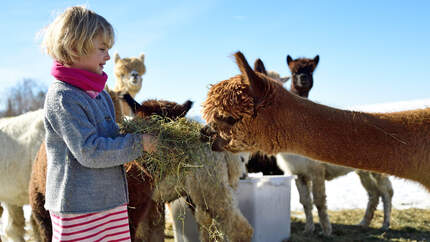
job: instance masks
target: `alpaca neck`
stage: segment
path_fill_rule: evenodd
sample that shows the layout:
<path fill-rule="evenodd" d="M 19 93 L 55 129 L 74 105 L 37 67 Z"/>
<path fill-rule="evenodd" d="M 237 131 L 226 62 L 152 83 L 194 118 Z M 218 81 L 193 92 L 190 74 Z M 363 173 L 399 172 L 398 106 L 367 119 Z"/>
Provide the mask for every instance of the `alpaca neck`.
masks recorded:
<path fill-rule="evenodd" d="M 340 110 L 315 103 L 288 93 L 282 98 L 277 98 L 280 102 L 273 106 L 276 110 L 271 110 L 271 114 L 276 113 L 273 124 L 278 126 L 267 131 L 267 139 L 271 140 L 282 135 L 285 139 L 276 139 L 278 143 L 268 142 L 263 151 L 270 153 L 287 152 L 299 154 L 318 160 L 345 166 L 386 173 L 416 180 L 420 180 L 412 176 L 429 163 L 427 160 L 430 155 L 427 148 L 423 144 L 430 134 L 429 125 L 426 119 L 430 119 L 430 110 L 419 111 L 420 120 L 412 119 L 413 115 L 409 112 L 391 114 L 372 114 Z"/>
<path fill-rule="evenodd" d="M 296 95 L 306 98 L 308 98 L 308 97 L 310 90 L 310 89 L 305 90 L 301 90 L 297 89 L 292 83 L 290 90 L 290 92 Z"/>

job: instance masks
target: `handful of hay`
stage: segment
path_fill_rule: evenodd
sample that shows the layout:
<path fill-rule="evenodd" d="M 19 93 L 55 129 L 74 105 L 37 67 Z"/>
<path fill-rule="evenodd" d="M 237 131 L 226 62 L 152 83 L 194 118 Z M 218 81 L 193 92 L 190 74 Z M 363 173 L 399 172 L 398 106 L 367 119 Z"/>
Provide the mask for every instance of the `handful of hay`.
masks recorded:
<path fill-rule="evenodd" d="M 147 119 L 136 117 L 131 120 L 123 120 L 120 124 L 121 133 L 148 133 L 158 138 L 157 150 L 150 154 L 145 152 L 136 160 L 147 169 L 156 182 L 169 175 L 174 175 L 178 176 L 188 169 L 204 166 L 203 162 L 199 155 L 203 149 L 208 149 L 208 144 L 200 141 L 200 130 L 202 125 L 197 122 L 185 118 L 181 118 L 174 120 L 168 120 L 158 115 L 154 115 Z"/>

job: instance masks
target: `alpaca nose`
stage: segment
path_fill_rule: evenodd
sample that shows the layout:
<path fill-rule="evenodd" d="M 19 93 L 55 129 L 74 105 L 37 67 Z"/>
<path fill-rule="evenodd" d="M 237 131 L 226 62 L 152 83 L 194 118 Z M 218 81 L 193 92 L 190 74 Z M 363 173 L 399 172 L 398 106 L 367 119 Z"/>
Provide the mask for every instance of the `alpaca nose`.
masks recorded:
<path fill-rule="evenodd" d="M 309 75 L 305 74 L 300 74 L 298 77 L 299 85 L 301 86 L 305 86 L 305 87 L 310 85 L 311 81 L 311 79 Z"/>

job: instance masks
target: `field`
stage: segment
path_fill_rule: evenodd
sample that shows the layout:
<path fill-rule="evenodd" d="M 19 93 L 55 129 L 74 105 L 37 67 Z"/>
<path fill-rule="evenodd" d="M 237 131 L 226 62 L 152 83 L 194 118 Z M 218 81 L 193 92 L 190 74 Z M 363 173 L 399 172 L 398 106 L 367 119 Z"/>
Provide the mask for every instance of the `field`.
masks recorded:
<path fill-rule="evenodd" d="M 360 222 L 365 210 L 360 209 L 354 209 L 335 211 L 329 211 L 329 215 L 333 226 L 333 234 L 330 239 L 319 234 L 321 231 L 320 227 L 316 225 L 316 232 L 312 235 L 306 235 L 301 232 L 304 228 L 304 224 L 305 220 L 299 216 L 292 215 L 292 222 L 291 226 L 292 234 L 290 241 L 297 241 L 301 242 L 308 241 L 350 241 L 430 241 L 430 210 L 426 209 L 417 209 L 412 208 L 401 210 L 393 210 L 390 230 L 385 231 L 379 230 L 379 226 L 382 224 L 383 214 L 379 209 L 376 213 L 369 229 L 363 229 L 356 225 Z"/>
<path fill-rule="evenodd" d="M 316 231 L 312 234 L 305 234 L 302 232 L 304 228 L 305 222 L 303 213 L 294 211 L 291 215 L 291 229 L 292 233 L 289 241 L 296 242 L 306 242 L 329 241 L 339 242 L 350 241 L 430 241 L 430 209 L 417 209 L 411 208 L 402 210 L 393 210 L 390 230 L 384 231 L 378 229 L 382 222 L 383 214 L 379 209 L 376 213 L 370 228 L 364 229 L 357 225 L 360 221 L 364 213 L 364 209 L 351 209 L 336 211 L 329 211 L 329 215 L 333 226 L 333 233 L 331 237 L 326 237 L 320 234 L 321 230 L 318 223 L 316 226 Z M 167 224 L 166 229 L 166 242 L 173 242 L 173 232 L 171 224 Z M 315 214 L 314 219 L 319 217 Z"/>

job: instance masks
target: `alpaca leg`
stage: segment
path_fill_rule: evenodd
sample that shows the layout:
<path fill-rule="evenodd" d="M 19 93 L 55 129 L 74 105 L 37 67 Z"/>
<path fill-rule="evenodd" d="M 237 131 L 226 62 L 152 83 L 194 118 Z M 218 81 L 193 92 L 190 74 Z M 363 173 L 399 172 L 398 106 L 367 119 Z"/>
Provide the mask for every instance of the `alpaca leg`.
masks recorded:
<path fill-rule="evenodd" d="M 204 184 L 204 182 L 190 184 L 189 188 L 190 192 L 188 194 L 192 202 L 195 206 L 195 217 L 198 224 L 199 224 L 201 241 L 240 241 L 242 242 L 251 241 L 253 234 L 253 229 L 241 212 L 238 207 L 238 203 L 233 190 L 228 184 L 227 178 L 223 181 L 219 178 L 213 181 L 209 179 L 208 180 L 213 182 Z"/>
<path fill-rule="evenodd" d="M 131 240 L 138 242 L 151 242 L 164 241 L 164 227 L 165 223 L 164 218 L 164 203 L 157 203 L 152 200 L 148 200 L 137 206 L 128 208 L 129 216 L 130 228 Z"/>
<path fill-rule="evenodd" d="M 319 170 L 321 171 L 315 173 L 312 180 L 312 192 L 315 206 L 317 207 L 320 222 L 323 232 L 324 235 L 331 235 L 332 231 L 332 227 L 328 217 L 326 200 L 325 181 L 325 173 L 323 169 Z"/>
<path fill-rule="evenodd" d="M 379 201 L 379 192 L 376 186 L 376 182 L 371 175 L 370 172 L 358 170 L 356 172 L 359 176 L 361 183 L 366 190 L 368 194 L 369 199 L 367 205 L 367 206 L 364 217 L 363 218 L 359 225 L 365 228 L 367 228 L 370 224 Z"/>
<path fill-rule="evenodd" d="M 390 225 L 391 216 L 392 204 L 393 190 L 391 182 L 388 177 L 388 176 L 381 174 L 376 173 L 372 173 L 373 176 L 377 182 L 377 187 L 382 198 L 382 200 L 384 208 L 384 220 L 381 229 L 385 230 L 389 229 Z"/>
<path fill-rule="evenodd" d="M 30 241 L 42 241 L 41 236 L 40 238 L 40 233 L 36 220 L 35 220 L 33 215 L 30 215 L 30 230 L 31 232 L 30 237 Z"/>
<path fill-rule="evenodd" d="M 128 206 L 128 212 L 129 220 L 130 232 L 131 240 L 134 241 L 140 242 L 144 236 L 144 227 L 138 222 L 142 219 L 141 218 L 145 219 L 145 209 L 150 209 L 148 208 L 138 206 L 134 207 Z M 139 234 L 139 239 L 137 239 L 137 238 Z M 142 223 L 144 223 L 143 220 Z"/>
<path fill-rule="evenodd" d="M 224 229 L 228 235 L 229 241 L 239 241 L 244 242 L 251 241 L 253 234 L 253 229 L 246 219 L 240 211 L 239 208 L 235 208 L 231 210 L 233 211 L 228 212 L 229 216 L 225 217 L 224 220 L 220 219 L 220 223 L 225 225 L 228 222 L 225 220 L 231 220 L 230 226 L 225 228 Z"/>
<path fill-rule="evenodd" d="M 200 208 L 197 208 L 195 212 L 195 217 L 197 224 L 198 222 L 200 237 L 200 241 L 203 242 L 207 242 L 212 241 L 209 239 L 213 236 L 209 236 L 211 235 L 210 230 L 212 223 L 212 219 L 210 215 L 207 212 Z"/>
<path fill-rule="evenodd" d="M 34 224 L 36 224 L 38 235 L 35 235 L 41 239 L 38 241 L 47 242 L 52 240 L 52 225 L 50 216 L 49 211 L 45 210 L 44 206 L 45 198 L 44 200 L 44 195 L 40 193 L 31 193 L 30 196 L 30 201 L 32 209 L 32 211 L 31 215 L 33 220 L 34 220 Z"/>
<path fill-rule="evenodd" d="M 3 203 L 2 204 L 4 211 L 1 218 L 2 220 L 2 226 L 1 239 L 4 241 L 25 242 L 23 237 L 25 232 L 24 225 L 25 227 L 25 219 L 22 207 Z"/>
<path fill-rule="evenodd" d="M 247 242 L 251 241 L 253 233 L 253 229 L 246 219 L 242 214 L 238 208 L 230 207 L 221 207 L 214 209 L 215 208 L 209 209 L 217 212 L 215 216 L 211 216 L 209 211 L 197 205 L 195 212 L 195 219 L 199 226 L 200 241 L 204 242 L 209 241 L 234 241 Z"/>
<path fill-rule="evenodd" d="M 165 226 L 165 204 L 163 203 L 157 203 L 157 209 L 154 209 L 152 215 L 150 215 L 151 221 L 152 219 L 150 226 L 151 232 L 150 241 L 153 242 L 163 242 L 165 239 L 165 232 L 164 234 Z"/>
<path fill-rule="evenodd" d="M 304 231 L 306 233 L 312 233 L 314 230 L 314 225 L 312 211 L 313 206 L 312 205 L 312 199 L 310 195 L 310 183 L 307 178 L 301 175 L 298 175 L 298 177 L 295 181 L 298 191 L 300 199 L 300 203 L 302 204 L 306 218 L 306 223 Z"/>
<path fill-rule="evenodd" d="M 165 217 L 165 212 L 164 203 L 156 203 L 146 214 L 144 218 L 140 222 L 137 230 L 136 237 L 135 241 L 154 242 L 160 242 L 164 241 Z"/>

